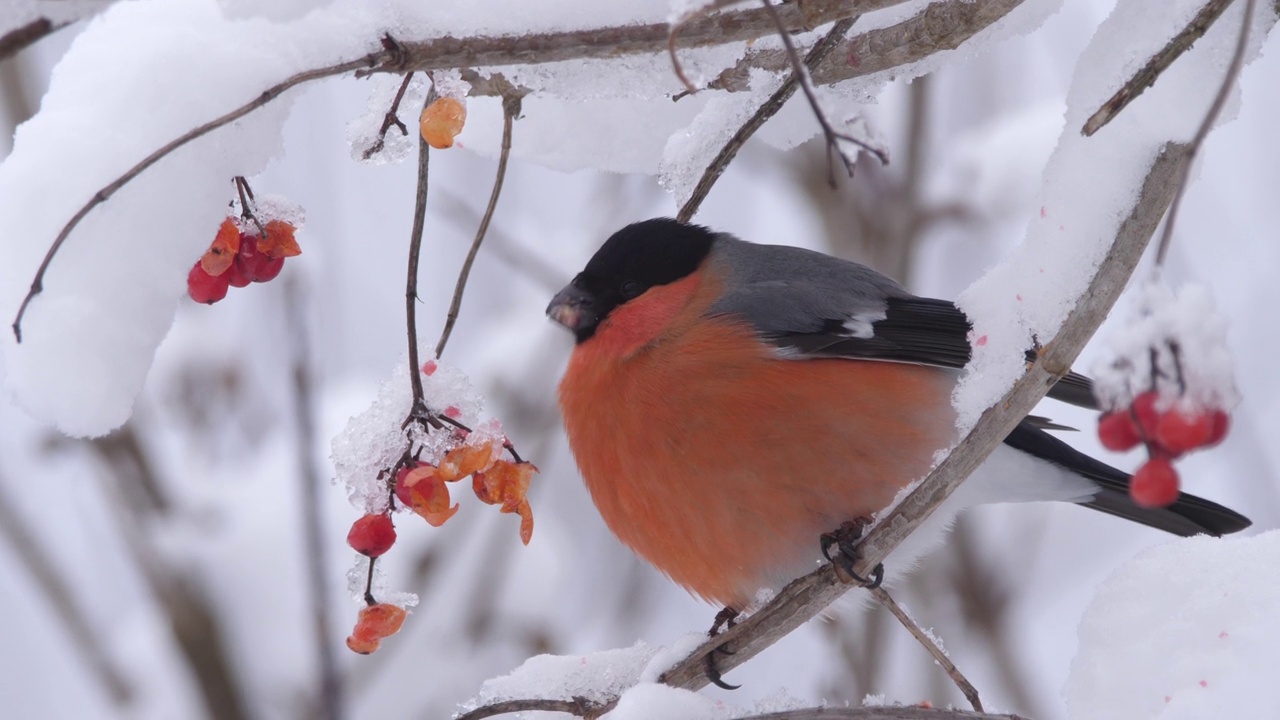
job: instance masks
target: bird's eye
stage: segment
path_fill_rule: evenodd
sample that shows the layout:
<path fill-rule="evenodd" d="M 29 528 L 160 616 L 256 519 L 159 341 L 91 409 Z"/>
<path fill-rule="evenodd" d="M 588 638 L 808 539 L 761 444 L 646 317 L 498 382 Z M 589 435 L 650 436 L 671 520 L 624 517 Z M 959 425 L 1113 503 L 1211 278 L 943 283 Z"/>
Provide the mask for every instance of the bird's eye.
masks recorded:
<path fill-rule="evenodd" d="M 629 281 L 624 283 L 621 290 L 623 296 L 628 299 L 634 298 L 641 294 L 643 289 L 642 285 L 638 282 L 634 281 Z"/>

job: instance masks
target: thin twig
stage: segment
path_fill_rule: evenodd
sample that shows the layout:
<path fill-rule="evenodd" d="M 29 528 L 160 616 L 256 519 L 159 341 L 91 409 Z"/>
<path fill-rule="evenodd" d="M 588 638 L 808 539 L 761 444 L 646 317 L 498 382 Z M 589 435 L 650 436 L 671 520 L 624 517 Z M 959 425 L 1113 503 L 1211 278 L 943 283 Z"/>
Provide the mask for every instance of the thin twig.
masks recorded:
<path fill-rule="evenodd" d="M 667 22 L 555 32 L 517 36 L 440 37 L 422 41 L 405 41 L 401 43 L 405 58 L 405 70 L 440 70 L 464 67 L 492 67 L 594 59 L 613 59 L 635 55 L 666 53 L 671 29 Z M 676 43 L 679 48 L 697 48 L 758 39 L 776 33 L 776 28 L 767 11 L 760 7 L 712 14 L 687 23 L 682 27 Z M 904 4 L 908 0 L 806 0 L 784 4 L 779 9 L 787 32 L 800 32 L 845 18 Z M 388 72 L 390 68 L 376 67 L 369 72 Z"/>
<path fill-rule="evenodd" d="M 856 547 L 860 557 L 853 570 L 865 577 L 971 473 L 1066 372 L 1079 351 L 1096 330 L 1123 289 L 1176 190 L 1176 178 L 1188 160 L 1186 145 L 1168 142 L 1155 161 L 1141 189 L 1137 203 L 1117 232 L 1117 239 L 1059 331 L 1022 378 L 978 420 L 973 429 L 906 499 L 876 524 Z M 662 675 L 662 682 L 693 690 L 707 685 L 704 658 L 723 644 L 731 644 L 734 654 L 717 656 L 718 670 L 728 672 L 821 612 L 849 588 L 837 579 L 832 566 L 828 565 L 786 586 L 772 601 L 751 616 L 707 642 Z"/>
<path fill-rule="evenodd" d="M 1179 209 L 1188 184 L 1192 163 L 1215 124 L 1236 82 L 1242 67 L 1252 21 L 1256 6 L 1256 0 L 1246 0 L 1242 21 L 1233 55 L 1225 76 L 1209 109 L 1190 144 L 1191 160 L 1183 170 L 1179 180 L 1178 189 L 1166 219 L 1162 235 L 1157 248 L 1156 261 L 1157 266 L 1163 266 L 1170 245 Z"/>
<path fill-rule="evenodd" d="M 43 291 L 43 279 L 54 256 L 84 217 L 144 171 L 179 148 L 262 107 L 297 85 L 354 71 L 404 73 L 409 71 L 534 64 L 658 53 L 666 50 L 670 29 L 666 22 L 516 36 L 462 37 L 447 36 L 423 41 L 402 43 L 384 37 L 384 47 L 359 58 L 301 72 L 273 86 L 245 104 L 187 132 L 162 147 L 98 190 L 65 224 L 42 259 L 12 324 L 15 339 L 21 343 L 21 322 L 31 301 Z M 861 38 L 890 44 L 883 49 L 890 59 L 877 65 L 882 70 L 953 47 L 1003 15 L 1024 0 L 953 1 L 932 4 L 917 19 L 916 26 L 895 26 L 892 38 L 884 33 Z M 719 13 L 689 24 L 681 31 L 678 47 L 703 47 L 756 39 L 777 31 L 767 10 L 757 9 Z M 906 3 L 907 0 L 808 0 L 803 3 L 788 3 L 778 9 L 788 33 Z M 825 85 L 860 73 L 845 63 L 827 63 L 814 72 L 814 80 Z M 472 89 L 471 94 L 501 94 L 510 85 L 491 76 L 490 81 Z M 892 43 L 901 42 L 905 49 L 899 53 Z M 859 46 L 857 58 L 867 54 Z"/>
<path fill-rule="evenodd" d="M 948 708 L 939 708 L 915 706 L 844 707 L 834 707 L 812 708 L 784 711 L 744 717 L 738 720 L 1027 720 L 1015 714 L 991 714 L 980 711 L 967 711 Z"/>
<path fill-rule="evenodd" d="M 885 151 L 855 137 L 835 131 L 824 111 L 813 87 L 806 62 L 801 60 L 793 42 L 784 27 L 776 9 L 770 0 L 761 0 L 774 22 L 792 67 L 792 76 L 804 93 L 813 113 L 823 132 L 827 148 L 828 172 L 828 183 L 832 188 L 836 187 L 832 153 L 838 154 L 849 177 L 853 177 L 855 160 L 850 158 L 839 145 L 839 141 L 843 140 L 854 144 L 866 151 L 872 153 L 884 164 L 888 164 L 888 157 Z M 841 39 L 848 27 L 840 35 Z"/>
<path fill-rule="evenodd" d="M 450 336 L 460 310 L 461 303 L 472 266 L 492 220 L 503 185 L 512 142 L 513 121 L 519 115 L 521 100 L 517 95 L 503 100 L 503 130 L 500 154 L 494 183 L 486 210 L 481 220 L 471 247 L 459 273 L 454 292 L 443 329 L 435 350 L 435 356 L 439 359 Z"/>
<path fill-rule="evenodd" d="M 980 712 L 984 711 L 978 692 L 975 688 L 937 644 L 904 610 L 883 587 L 868 588 L 871 595 L 887 609 L 930 654 L 949 676 L 969 702 L 975 711 Z"/>
<path fill-rule="evenodd" d="M 797 88 L 797 74 L 793 72 L 782 84 L 731 137 L 704 171 L 689 198 L 677 213 L 677 220 L 684 222 L 690 221 L 716 182 L 747 140 L 785 105 Z M 838 21 L 828 33 L 811 48 L 804 61 L 805 66 L 810 67 L 822 62 L 857 20 L 857 16 Z"/>
<path fill-rule="evenodd" d="M 343 684 L 332 642 L 331 621 L 332 610 L 327 579 L 328 558 L 326 550 L 321 489 L 327 486 L 315 462 L 316 442 L 314 401 L 314 377 L 311 368 L 312 347 L 308 333 L 303 289 L 300 281 L 292 278 L 286 285 L 286 309 L 287 321 L 294 334 L 292 374 L 298 472 L 303 508 L 303 534 L 312 616 L 313 641 L 320 676 L 319 689 L 319 717 L 329 720 L 338 720 L 343 717 Z"/>
<path fill-rule="evenodd" d="M 978 33 L 1000 20 L 1022 4 L 1026 0 L 946 0 L 933 2 L 915 15 L 894 25 L 865 32 L 841 42 L 825 61 L 810 69 L 813 82 L 819 85 L 829 85 L 846 80 L 873 75 L 911 64 L 937 53 L 958 48 Z M 707 87 L 732 92 L 750 91 L 750 70 L 757 68 L 771 72 L 783 72 L 791 66 L 785 49 L 764 48 L 748 50 L 734 66 L 721 72 Z M 860 10 L 864 14 L 880 8 L 867 7 Z"/>
<path fill-rule="evenodd" d="M 1198 41 L 1234 0 L 1209 0 L 1184 28 L 1178 33 L 1097 110 L 1088 118 L 1081 131 L 1084 136 L 1091 136 L 1107 124 L 1136 98 L 1155 83 L 1159 75 Z M 1249 21 L 1250 12 L 1246 17 L 1246 26 Z"/>
<path fill-rule="evenodd" d="M 586 718 L 594 716 L 597 705 L 583 698 L 577 698 L 570 700 L 546 699 L 526 699 L 502 701 L 476 708 L 461 715 L 455 716 L 452 720 L 481 720 L 499 715 L 535 711 L 567 713 Z"/>
<path fill-rule="evenodd" d="M 367 160 L 377 153 L 382 151 L 385 146 L 385 138 L 391 127 L 396 127 L 404 137 L 408 135 L 407 127 L 398 117 L 398 110 L 409 85 L 414 75 L 413 71 L 405 74 L 403 79 L 388 110 L 385 114 L 375 143 L 365 150 L 362 154 L 362 159 Z"/>
<path fill-rule="evenodd" d="M 973 712 L 948 708 L 936 708 L 924 706 L 893 706 L 843 707 L 814 707 L 744 716 L 740 720 L 1027 720 L 1012 714 L 991 714 L 980 711 Z M 579 698 L 568 700 L 530 698 L 498 702 L 480 707 L 461 715 L 455 716 L 454 720 L 480 720 L 505 714 L 536 711 L 565 713 L 584 718 L 598 718 L 608 707 Z"/>
<path fill-rule="evenodd" d="M 29 304 L 43 289 L 43 280 L 50 263 L 70 234 L 93 209 L 105 202 L 136 177 L 160 160 L 183 146 L 264 106 L 293 87 L 312 81 L 389 61 L 394 56 L 386 51 L 378 51 L 357 59 L 299 73 L 269 88 L 254 99 L 238 108 L 187 132 L 152 153 L 111 182 L 97 191 L 72 217 L 63 227 L 46 253 L 19 308 L 12 325 L 16 341 L 22 343 L 21 322 Z"/>
<path fill-rule="evenodd" d="M 406 316 L 409 372 L 413 397 L 409 416 L 406 420 L 406 427 L 410 420 L 425 418 L 430 414 L 425 402 L 419 366 L 418 345 L 416 322 L 417 284 L 420 251 L 425 222 L 428 188 L 428 178 L 430 147 L 420 135 L 417 187 L 409 253 L 407 267 L 406 296 Z M 424 99 L 423 110 L 437 98 L 434 83 Z"/>
<path fill-rule="evenodd" d="M 234 176 L 233 181 L 237 191 L 241 207 L 241 219 L 251 221 L 257 229 L 260 237 L 266 238 L 267 234 L 265 229 L 259 219 L 250 207 L 250 203 L 254 202 L 254 194 L 247 180 L 244 176 Z"/>

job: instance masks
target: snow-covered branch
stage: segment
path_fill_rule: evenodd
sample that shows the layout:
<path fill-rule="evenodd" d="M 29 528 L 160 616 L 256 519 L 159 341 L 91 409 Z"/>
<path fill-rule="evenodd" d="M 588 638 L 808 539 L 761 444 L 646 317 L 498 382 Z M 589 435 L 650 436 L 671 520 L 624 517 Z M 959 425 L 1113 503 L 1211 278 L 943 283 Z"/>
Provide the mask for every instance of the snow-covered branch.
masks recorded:
<path fill-rule="evenodd" d="M 923 483 L 877 524 L 858 546 L 862 557 L 854 569 L 864 577 L 916 528 L 967 478 L 1063 375 L 1114 304 L 1173 197 L 1182 168 L 1190 159 L 1184 145 L 1171 144 L 1161 153 L 1149 172 L 1136 204 L 1124 222 L 1110 252 L 1056 336 L 1046 344 L 1039 358 L 997 404 L 988 409 L 966 437 Z M 708 641 L 661 677 L 663 682 L 692 690 L 706 686 L 705 657 L 723 645 L 731 645 L 734 654 L 718 654 L 717 663 L 722 673 L 741 664 L 821 612 L 850 588 L 839 580 L 832 566 L 826 566 L 786 586 L 773 601 L 737 626 Z"/>

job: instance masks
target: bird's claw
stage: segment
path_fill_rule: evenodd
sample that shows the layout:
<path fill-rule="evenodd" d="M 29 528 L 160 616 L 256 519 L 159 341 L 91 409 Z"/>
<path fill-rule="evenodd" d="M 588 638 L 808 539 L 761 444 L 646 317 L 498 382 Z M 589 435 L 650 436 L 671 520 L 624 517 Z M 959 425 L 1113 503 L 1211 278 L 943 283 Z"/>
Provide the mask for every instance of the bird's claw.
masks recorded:
<path fill-rule="evenodd" d="M 856 572 L 854 568 L 860 558 L 856 543 L 871 524 L 869 519 L 860 517 L 852 521 L 845 522 L 835 531 L 821 534 L 820 541 L 822 554 L 833 566 L 843 581 L 857 584 L 869 589 L 879 588 L 883 581 L 884 569 L 882 562 L 872 570 L 870 577 L 864 577 Z M 837 551 L 832 553 L 833 548 Z"/>
<path fill-rule="evenodd" d="M 704 668 L 709 681 L 718 687 L 728 690 L 740 689 L 741 685 L 735 685 L 724 682 L 716 662 L 716 655 L 733 655 L 734 651 L 730 649 L 726 643 L 715 648 L 704 657 Z M 737 610 L 727 606 L 718 612 L 708 633 L 709 637 L 713 638 L 720 634 L 722 630 L 727 631 L 733 627 L 741 613 Z"/>

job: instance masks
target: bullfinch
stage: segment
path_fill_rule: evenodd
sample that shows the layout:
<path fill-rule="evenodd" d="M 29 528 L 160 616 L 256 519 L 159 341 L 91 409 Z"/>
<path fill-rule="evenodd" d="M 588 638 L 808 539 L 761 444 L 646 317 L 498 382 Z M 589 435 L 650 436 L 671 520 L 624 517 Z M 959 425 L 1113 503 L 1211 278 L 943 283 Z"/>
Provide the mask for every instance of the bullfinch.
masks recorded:
<path fill-rule="evenodd" d="M 892 280 L 862 265 L 800 248 L 754 244 L 695 225 L 657 218 L 627 226 L 610 237 L 577 276 L 551 301 L 547 313 L 577 339 L 558 393 L 569 444 L 592 499 L 612 532 L 644 559 L 695 595 L 734 610 L 748 609 L 761 588 L 776 588 L 817 567 L 820 535 L 886 508 L 902 488 L 927 474 L 937 453 L 958 439 L 951 393 L 971 352 L 969 319 L 952 302 L 913 296 Z M 1229 508 L 1183 493 L 1169 508 L 1140 508 L 1128 496 L 1129 475 L 1078 452 L 1044 431 L 1049 423 L 1031 416 L 1017 427 L 985 464 L 885 562 L 892 572 L 937 543 L 956 511 L 981 502 L 1064 500 L 1182 536 L 1232 534 L 1251 522 Z M 1089 380 L 1073 373 L 1055 386 L 1049 396 L 1095 408 Z"/>

